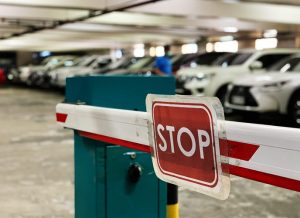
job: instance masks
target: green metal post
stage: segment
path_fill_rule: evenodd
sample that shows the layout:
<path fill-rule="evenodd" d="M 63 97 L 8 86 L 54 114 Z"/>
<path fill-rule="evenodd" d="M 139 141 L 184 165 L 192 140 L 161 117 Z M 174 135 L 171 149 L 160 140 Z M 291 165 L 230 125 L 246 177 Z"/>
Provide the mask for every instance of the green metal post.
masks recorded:
<path fill-rule="evenodd" d="M 74 164 L 75 166 L 75 218 L 133 218 L 137 217 L 150 218 L 164 218 L 166 215 L 166 205 L 167 201 L 166 184 L 158 180 L 155 175 L 153 169 L 150 155 L 142 152 L 138 152 L 115 145 L 109 145 L 105 143 L 81 137 L 75 132 Z M 140 77 L 131 76 L 123 77 L 92 76 L 88 77 L 76 77 L 67 80 L 66 97 L 66 102 L 71 103 L 75 103 L 80 102 L 88 105 L 141 111 L 145 111 L 145 101 L 147 93 L 160 94 L 174 94 L 175 90 L 175 82 L 174 78 L 168 77 Z"/>

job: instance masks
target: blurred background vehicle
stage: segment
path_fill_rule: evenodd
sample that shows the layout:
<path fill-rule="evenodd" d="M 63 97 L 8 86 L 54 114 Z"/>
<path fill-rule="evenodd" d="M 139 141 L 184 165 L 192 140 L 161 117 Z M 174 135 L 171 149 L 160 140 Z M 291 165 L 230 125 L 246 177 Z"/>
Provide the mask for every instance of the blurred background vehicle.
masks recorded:
<path fill-rule="evenodd" d="M 176 79 L 176 92 L 177 94 L 190 95 L 193 93 L 192 92 L 184 87 L 185 83 L 188 81 L 189 77 L 182 72 L 189 71 L 195 68 L 197 69 L 197 72 L 201 67 L 201 69 L 205 69 L 208 67 L 216 66 L 227 67 L 233 60 L 238 54 L 238 53 L 215 52 L 210 52 L 212 53 L 206 53 L 198 55 L 196 60 L 192 60 L 189 64 L 182 67 L 183 69 L 177 74 Z"/>
<path fill-rule="evenodd" d="M 134 74 L 138 74 L 144 71 L 144 69 L 151 69 L 155 59 L 156 58 L 147 56 L 139 59 L 136 61 L 132 62 L 128 65 L 124 67 L 118 68 L 114 70 L 109 71 L 107 74 L 108 75 L 123 75 Z"/>
<path fill-rule="evenodd" d="M 225 105 L 229 108 L 235 110 L 249 112 L 256 112 L 260 113 L 273 112 L 288 115 L 291 120 L 294 124 L 300 124 L 300 53 L 289 57 L 277 63 L 270 67 L 267 73 L 256 75 L 249 75 L 239 79 L 234 80 L 232 84 L 228 88 Z"/>
<path fill-rule="evenodd" d="M 224 103 L 226 91 L 227 91 L 227 85 L 231 83 L 234 79 L 240 76 L 244 76 L 248 74 L 265 72 L 271 65 L 292 54 L 299 52 L 299 50 L 295 49 L 269 49 L 253 52 L 248 51 L 240 52 L 236 56 L 234 55 L 232 60 L 225 64 L 220 62 L 220 65 L 203 68 L 199 67 L 195 68 L 184 69 L 178 72 L 178 76 L 185 81 L 183 86 L 189 92 L 194 95 L 209 96 L 216 96 Z"/>
<path fill-rule="evenodd" d="M 70 77 L 83 75 L 87 75 L 91 74 L 100 69 L 105 69 L 112 61 L 111 57 L 107 55 L 90 55 L 92 56 L 87 56 L 81 57 L 77 63 L 70 67 L 62 67 L 54 69 L 53 70 L 49 72 L 45 72 L 41 80 L 40 84 L 35 84 L 41 86 L 43 85 L 48 87 L 52 86 L 59 87 L 65 87 L 65 82 L 67 77 Z"/>
<path fill-rule="evenodd" d="M 50 86 L 50 78 L 49 74 L 51 71 L 61 67 L 65 68 L 69 68 L 77 64 L 79 60 L 79 58 L 75 57 L 66 57 L 66 59 L 60 63 L 56 64 L 58 65 L 53 65 L 52 67 L 43 69 L 44 70 L 35 71 L 31 73 L 27 80 L 27 85 L 35 86 L 36 87 L 49 88 Z"/>
<path fill-rule="evenodd" d="M 53 56 L 46 58 L 38 65 L 36 65 L 22 66 L 16 69 L 15 68 L 11 69 L 11 70 L 8 76 L 13 82 L 18 82 L 29 85 L 33 85 L 33 84 L 38 76 L 43 74 L 46 72 L 61 66 L 71 66 L 75 64 L 76 56 L 65 55 L 63 56 Z"/>
<path fill-rule="evenodd" d="M 0 85 L 2 85 L 6 83 L 6 77 L 4 69 L 0 68 Z"/>
<path fill-rule="evenodd" d="M 90 60 L 96 57 L 95 56 L 91 57 L 89 56 L 83 57 L 81 61 L 77 64 L 72 67 L 65 68 L 61 68 L 54 70 L 49 73 L 50 79 L 50 85 L 53 87 L 64 88 L 66 84 L 66 79 L 70 77 L 77 76 L 90 75 L 94 75 L 108 73 L 113 71 L 118 72 L 130 67 L 131 66 L 136 64 L 142 58 L 132 57 L 124 57 L 119 59 L 113 62 L 110 56 L 103 56 L 103 55 L 96 58 L 96 65 L 95 62 Z M 137 69 L 140 66 L 136 66 Z"/>

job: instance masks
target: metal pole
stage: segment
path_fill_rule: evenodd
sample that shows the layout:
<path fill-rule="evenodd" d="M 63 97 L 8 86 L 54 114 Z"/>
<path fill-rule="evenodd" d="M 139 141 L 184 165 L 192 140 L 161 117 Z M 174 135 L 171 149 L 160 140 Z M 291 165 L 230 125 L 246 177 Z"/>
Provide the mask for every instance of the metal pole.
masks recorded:
<path fill-rule="evenodd" d="M 178 196 L 178 186 L 171 184 L 167 183 L 167 218 L 179 218 L 179 213 Z"/>

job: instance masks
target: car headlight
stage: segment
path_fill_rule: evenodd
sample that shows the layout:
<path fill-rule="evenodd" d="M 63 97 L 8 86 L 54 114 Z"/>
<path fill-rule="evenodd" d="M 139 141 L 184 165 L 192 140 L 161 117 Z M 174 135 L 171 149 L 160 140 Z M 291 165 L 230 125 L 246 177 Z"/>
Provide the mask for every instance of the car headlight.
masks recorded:
<path fill-rule="evenodd" d="M 194 80 L 200 81 L 207 80 L 211 80 L 215 75 L 215 73 L 212 73 L 208 74 L 198 74 L 198 75 L 193 77 Z"/>
<path fill-rule="evenodd" d="M 8 80 L 13 80 L 14 79 L 14 75 L 13 74 L 9 74 L 8 76 Z"/>
<path fill-rule="evenodd" d="M 211 73 L 209 74 L 205 74 L 204 79 L 213 79 L 211 78 L 215 77 L 216 73 Z"/>
<path fill-rule="evenodd" d="M 181 82 L 182 82 L 186 81 L 187 77 L 186 75 L 179 75 L 178 77 L 177 75 L 177 80 Z"/>
<path fill-rule="evenodd" d="M 289 82 L 290 81 L 283 81 L 279 82 L 276 82 L 267 84 L 262 86 L 261 89 L 261 90 L 266 91 L 275 91 L 280 90 L 283 86 Z"/>

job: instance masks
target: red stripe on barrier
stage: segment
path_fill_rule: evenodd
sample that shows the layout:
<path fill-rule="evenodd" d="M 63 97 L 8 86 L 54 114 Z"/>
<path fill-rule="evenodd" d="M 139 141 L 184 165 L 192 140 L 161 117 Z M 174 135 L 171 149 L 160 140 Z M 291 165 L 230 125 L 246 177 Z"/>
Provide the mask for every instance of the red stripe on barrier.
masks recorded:
<path fill-rule="evenodd" d="M 259 147 L 258 145 L 255 145 L 238 142 L 232 141 L 220 140 L 221 150 L 221 155 L 226 156 L 229 154 L 229 157 L 247 161 L 249 161 L 251 158 L 255 153 Z M 80 135 L 84 137 L 90 138 L 96 140 L 114 144 L 123 146 L 137 150 L 143 151 L 151 154 L 151 150 L 150 146 L 145 145 L 115 138 L 101 135 L 87 132 L 83 131 L 79 131 Z"/>
<path fill-rule="evenodd" d="M 56 118 L 57 122 L 61 122 L 65 123 L 67 118 L 68 114 L 56 113 Z"/>
<path fill-rule="evenodd" d="M 260 146 L 258 145 L 249 144 L 245 143 L 227 140 L 224 140 L 220 139 L 220 145 L 221 155 L 225 156 L 229 156 L 229 157 L 246 161 L 249 161 L 253 156 Z"/>
<path fill-rule="evenodd" d="M 230 174 L 260 182 L 300 192 L 300 181 L 295 180 L 261 172 L 253 170 L 231 165 L 222 163 L 222 168 L 227 171 L 229 169 Z M 150 146 L 145 145 L 115 138 L 101 135 L 82 131 L 78 131 L 80 136 L 100 141 L 118 145 L 125 146 L 125 147 L 145 152 L 151 153 Z M 259 147 L 260 146 L 231 141 L 228 141 L 229 147 L 230 157 L 243 160 L 248 160 L 252 157 Z M 226 145 L 227 141 L 220 141 L 221 146 L 221 152 L 225 152 L 227 150 L 222 147 Z M 224 155 L 224 153 L 221 154 Z"/>
<path fill-rule="evenodd" d="M 145 145 L 137 143 L 130 142 L 128 141 L 115 138 L 101 135 L 87 132 L 82 131 L 78 131 L 80 136 L 96 140 L 113 144 L 124 146 L 128 148 L 129 148 L 145 152 L 150 153 L 151 153 L 150 146 Z"/>
<path fill-rule="evenodd" d="M 295 180 L 279 176 L 253 170 L 240 167 L 226 164 L 222 164 L 222 168 L 223 166 L 224 165 L 228 165 L 230 172 L 230 174 L 245 178 L 264 183 L 295 191 L 300 192 L 300 181 Z"/>

